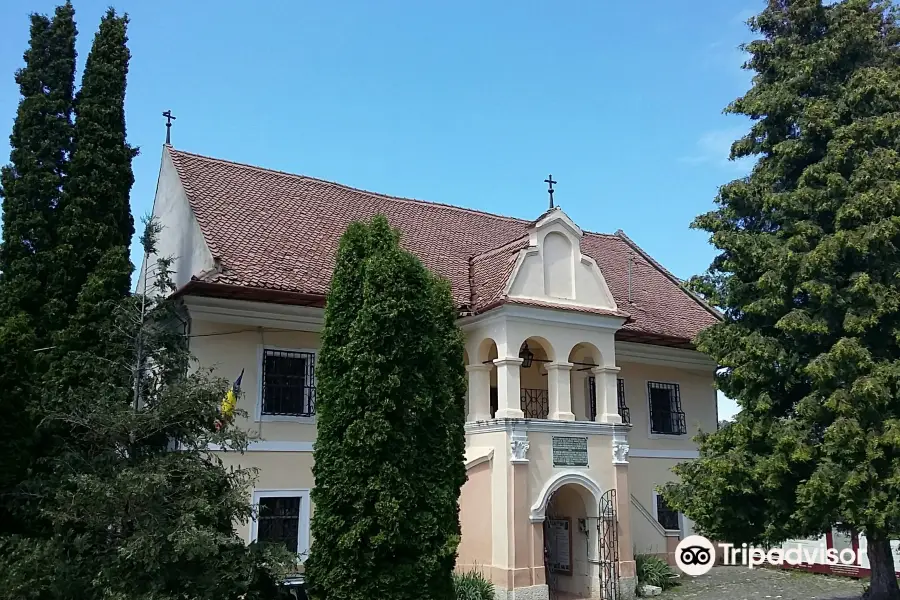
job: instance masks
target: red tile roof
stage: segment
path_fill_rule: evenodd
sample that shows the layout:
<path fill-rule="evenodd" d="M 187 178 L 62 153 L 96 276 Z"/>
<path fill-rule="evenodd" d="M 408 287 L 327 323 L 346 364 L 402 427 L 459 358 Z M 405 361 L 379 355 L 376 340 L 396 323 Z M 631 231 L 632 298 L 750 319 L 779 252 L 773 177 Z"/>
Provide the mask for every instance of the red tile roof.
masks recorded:
<path fill-rule="evenodd" d="M 188 153 L 167 147 L 217 268 L 194 278 L 202 283 L 268 290 L 269 294 L 323 296 L 328 290 L 339 238 L 349 223 L 384 213 L 393 227 L 401 230 L 401 244 L 419 257 L 427 267 L 450 281 L 455 300 L 462 310 L 477 312 L 506 301 L 503 292 L 519 250 L 527 246 L 526 228 L 533 222 L 437 203 L 392 197 L 316 179 Z M 595 259 L 620 309 L 632 317 L 622 330 L 652 336 L 663 342 L 687 341 L 716 320 L 715 312 L 681 287 L 679 281 L 620 232 L 614 235 L 584 232 L 581 251 Z M 628 293 L 628 259 L 633 260 L 631 302 Z"/>

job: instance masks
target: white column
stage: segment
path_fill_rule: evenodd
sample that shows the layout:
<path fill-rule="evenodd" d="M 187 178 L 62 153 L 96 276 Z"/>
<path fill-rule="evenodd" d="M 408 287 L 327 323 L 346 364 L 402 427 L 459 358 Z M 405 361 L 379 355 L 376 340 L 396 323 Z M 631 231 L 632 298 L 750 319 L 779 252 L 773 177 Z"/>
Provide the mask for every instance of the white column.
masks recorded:
<path fill-rule="evenodd" d="M 546 363 L 544 366 L 548 373 L 549 415 L 550 420 L 575 421 L 575 416 L 572 410 L 572 404 L 570 380 L 570 374 L 573 364 L 566 362 Z"/>
<path fill-rule="evenodd" d="M 595 377 L 597 402 L 597 412 L 595 420 L 599 422 L 614 423 L 622 423 L 622 419 L 618 412 L 617 389 L 617 375 L 620 370 L 618 367 L 597 367 L 590 369 Z"/>
<path fill-rule="evenodd" d="M 491 363 L 486 364 L 473 364 L 465 366 L 468 374 L 468 387 L 469 413 L 467 416 L 467 421 L 477 421 L 488 420 L 491 418 L 490 411 L 490 372 L 493 366 Z"/>
<path fill-rule="evenodd" d="M 498 408 L 495 418 L 523 418 L 524 414 L 521 408 L 520 369 L 523 359 L 515 357 L 499 358 L 493 361 L 497 368 Z"/>

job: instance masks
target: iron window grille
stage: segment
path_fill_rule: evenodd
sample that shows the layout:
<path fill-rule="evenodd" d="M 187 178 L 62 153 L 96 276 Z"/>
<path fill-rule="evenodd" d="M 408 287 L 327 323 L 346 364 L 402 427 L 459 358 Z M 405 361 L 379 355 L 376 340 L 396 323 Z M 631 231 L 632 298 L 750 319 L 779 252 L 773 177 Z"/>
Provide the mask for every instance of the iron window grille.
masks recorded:
<path fill-rule="evenodd" d="M 686 435 L 685 415 L 681 408 L 679 385 L 670 383 L 648 382 L 649 409 L 650 415 L 651 433 L 657 434 L 678 435 Z"/>
<path fill-rule="evenodd" d="M 257 541 L 284 545 L 290 552 L 297 553 L 299 542 L 300 513 L 301 497 L 264 496 L 259 498 L 257 522 Z"/>
<path fill-rule="evenodd" d="M 658 494 L 657 493 L 656 500 L 657 520 L 662 527 L 667 530 L 680 530 L 679 519 L 679 514 L 668 506 L 663 496 Z"/>
<path fill-rule="evenodd" d="M 533 389 L 523 388 L 521 391 L 521 409 L 524 414 L 524 418 L 533 419 L 547 419 L 549 416 L 549 399 L 548 390 L 544 389 Z"/>
<path fill-rule="evenodd" d="M 624 424 L 630 424 L 630 410 L 627 405 L 626 401 L 624 379 L 617 378 L 617 402 L 618 412 Z M 596 421 L 597 411 L 596 386 L 596 381 L 593 375 L 588 378 L 589 404 L 589 420 Z"/>
<path fill-rule="evenodd" d="M 311 352 L 265 349 L 263 357 L 262 400 L 261 414 L 265 415 L 309 417 L 315 415 L 316 392 L 315 381 L 315 354 Z"/>
<path fill-rule="evenodd" d="M 625 381 L 621 378 L 617 378 L 617 400 L 618 412 L 624 424 L 631 424 L 630 411 L 626 403 L 625 388 Z"/>

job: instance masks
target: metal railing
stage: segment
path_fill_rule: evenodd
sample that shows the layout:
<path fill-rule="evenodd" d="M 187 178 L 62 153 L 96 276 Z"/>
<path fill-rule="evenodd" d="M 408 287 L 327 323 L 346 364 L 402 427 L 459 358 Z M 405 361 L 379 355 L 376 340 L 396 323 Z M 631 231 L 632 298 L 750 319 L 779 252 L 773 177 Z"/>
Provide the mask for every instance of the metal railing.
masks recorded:
<path fill-rule="evenodd" d="M 547 419 L 549 416 L 549 397 L 548 390 L 544 389 L 539 389 L 521 388 L 521 408 L 525 418 L 534 419 Z"/>
<path fill-rule="evenodd" d="M 627 405 L 625 395 L 624 379 L 619 378 L 617 381 L 617 406 L 619 414 L 624 424 L 631 424 L 630 414 L 630 410 Z M 590 413 L 588 416 L 590 421 L 595 421 L 597 413 L 596 382 L 596 378 L 592 376 L 588 378 L 589 404 L 589 409 Z"/>

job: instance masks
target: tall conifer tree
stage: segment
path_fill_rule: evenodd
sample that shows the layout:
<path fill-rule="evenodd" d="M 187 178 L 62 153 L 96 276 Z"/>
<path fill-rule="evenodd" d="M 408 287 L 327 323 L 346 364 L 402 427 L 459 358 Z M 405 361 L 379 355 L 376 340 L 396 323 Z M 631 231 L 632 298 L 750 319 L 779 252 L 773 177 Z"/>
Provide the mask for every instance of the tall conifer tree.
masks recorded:
<path fill-rule="evenodd" d="M 726 312 L 724 320 L 699 336 L 699 348 L 723 365 L 717 385 L 742 408 L 735 421 L 701 440 L 700 459 L 677 467 L 682 483 L 668 487 L 667 499 L 695 521 L 700 532 L 733 542 L 775 542 L 792 537 L 822 534 L 835 526 L 865 534 L 872 571 L 870 599 L 900 599 L 889 540 L 900 535 L 900 208 L 900 50 L 896 8 L 886 1 L 846 0 L 825 6 L 821 0 L 769 0 L 767 8 L 749 22 L 760 38 L 747 45 L 749 69 L 755 71 L 753 88 L 727 109 L 754 119 L 750 132 L 732 146 L 732 157 L 758 157 L 751 175 L 721 187 L 717 209 L 696 219 L 695 227 L 706 230 L 720 253 L 697 287 Z"/>
<path fill-rule="evenodd" d="M 0 246 L 0 387 L 3 391 L 5 416 L 0 422 L 0 490 L 0 533 L 25 531 L 30 521 L 22 515 L 21 509 L 28 510 L 30 503 L 11 493 L 27 474 L 34 441 L 32 437 L 37 419 L 28 400 L 35 395 L 35 350 L 48 345 L 49 332 L 42 317 L 54 272 L 55 214 L 66 172 L 71 140 L 71 122 L 75 65 L 75 28 L 73 7 L 68 3 L 57 8 L 53 19 L 37 14 L 31 15 L 30 42 L 24 56 L 25 65 L 14 75 L 22 95 L 10 137 L 10 163 L 0 171 L 0 195 L 3 207 L 2 242 Z"/>
<path fill-rule="evenodd" d="M 98 355 L 116 364 L 122 358 L 120 346 L 111 342 L 96 324 L 107 321 L 129 292 L 132 267 L 129 258 L 129 248 L 135 228 L 129 201 L 131 188 L 134 180 L 131 163 L 137 152 L 127 143 L 124 104 L 130 51 L 127 46 L 128 15 L 118 16 L 111 7 L 102 18 L 85 65 L 81 87 L 75 98 L 75 122 L 72 153 L 58 213 L 58 232 L 55 252 L 59 280 L 51 314 L 62 320 L 55 329 L 52 372 L 46 389 L 48 405 L 64 399 L 66 387 L 84 384 L 79 380 L 85 376 L 84 360 L 95 360 Z"/>
<path fill-rule="evenodd" d="M 451 576 L 459 537 L 458 498 L 464 480 L 464 378 L 462 337 L 455 323 L 456 314 L 447 283 L 438 280 L 413 256 L 399 247 L 398 236 L 381 216 L 367 224 L 353 223 L 342 238 L 327 305 L 317 380 L 318 435 L 315 451 L 312 534 L 313 544 L 306 570 L 313 597 L 331 600 L 380 598 L 449 600 L 453 595 Z"/>
<path fill-rule="evenodd" d="M 130 192 L 134 179 L 131 163 L 137 152 L 126 141 L 125 109 L 124 105 L 130 53 L 127 46 L 128 15 L 118 17 L 111 7 L 102 18 L 85 65 L 81 87 L 75 99 L 75 121 L 72 153 L 59 214 L 58 266 L 66 282 L 59 298 L 69 313 L 74 309 L 75 301 L 87 279 L 98 267 L 106 254 L 127 254 L 134 232 L 134 224 L 129 203 Z M 116 280 L 112 287 L 117 302 L 129 292 L 130 266 L 123 271 L 102 274 Z M 108 256 L 102 266 L 108 269 L 110 260 Z"/>
<path fill-rule="evenodd" d="M 74 12 L 71 3 L 57 8 L 53 19 L 37 14 L 31 15 L 31 37 L 29 47 L 24 56 L 25 66 L 15 74 L 22 95 L 10 139 L 11 150 L 10 163 L 0 171 L 0 192 L 3 202 L 3 241 L 0 245 L 0 298 L 2 314 L 9 316 L 21 310 L 29 314 L 39 314 L 44 308 L 49 278 L 55 269 L 52 263 L 52 250 L 55 244 L 55 213 L 59 203 L 71 148 L 73 95 L 75 66 L 75 35 Z"/>

